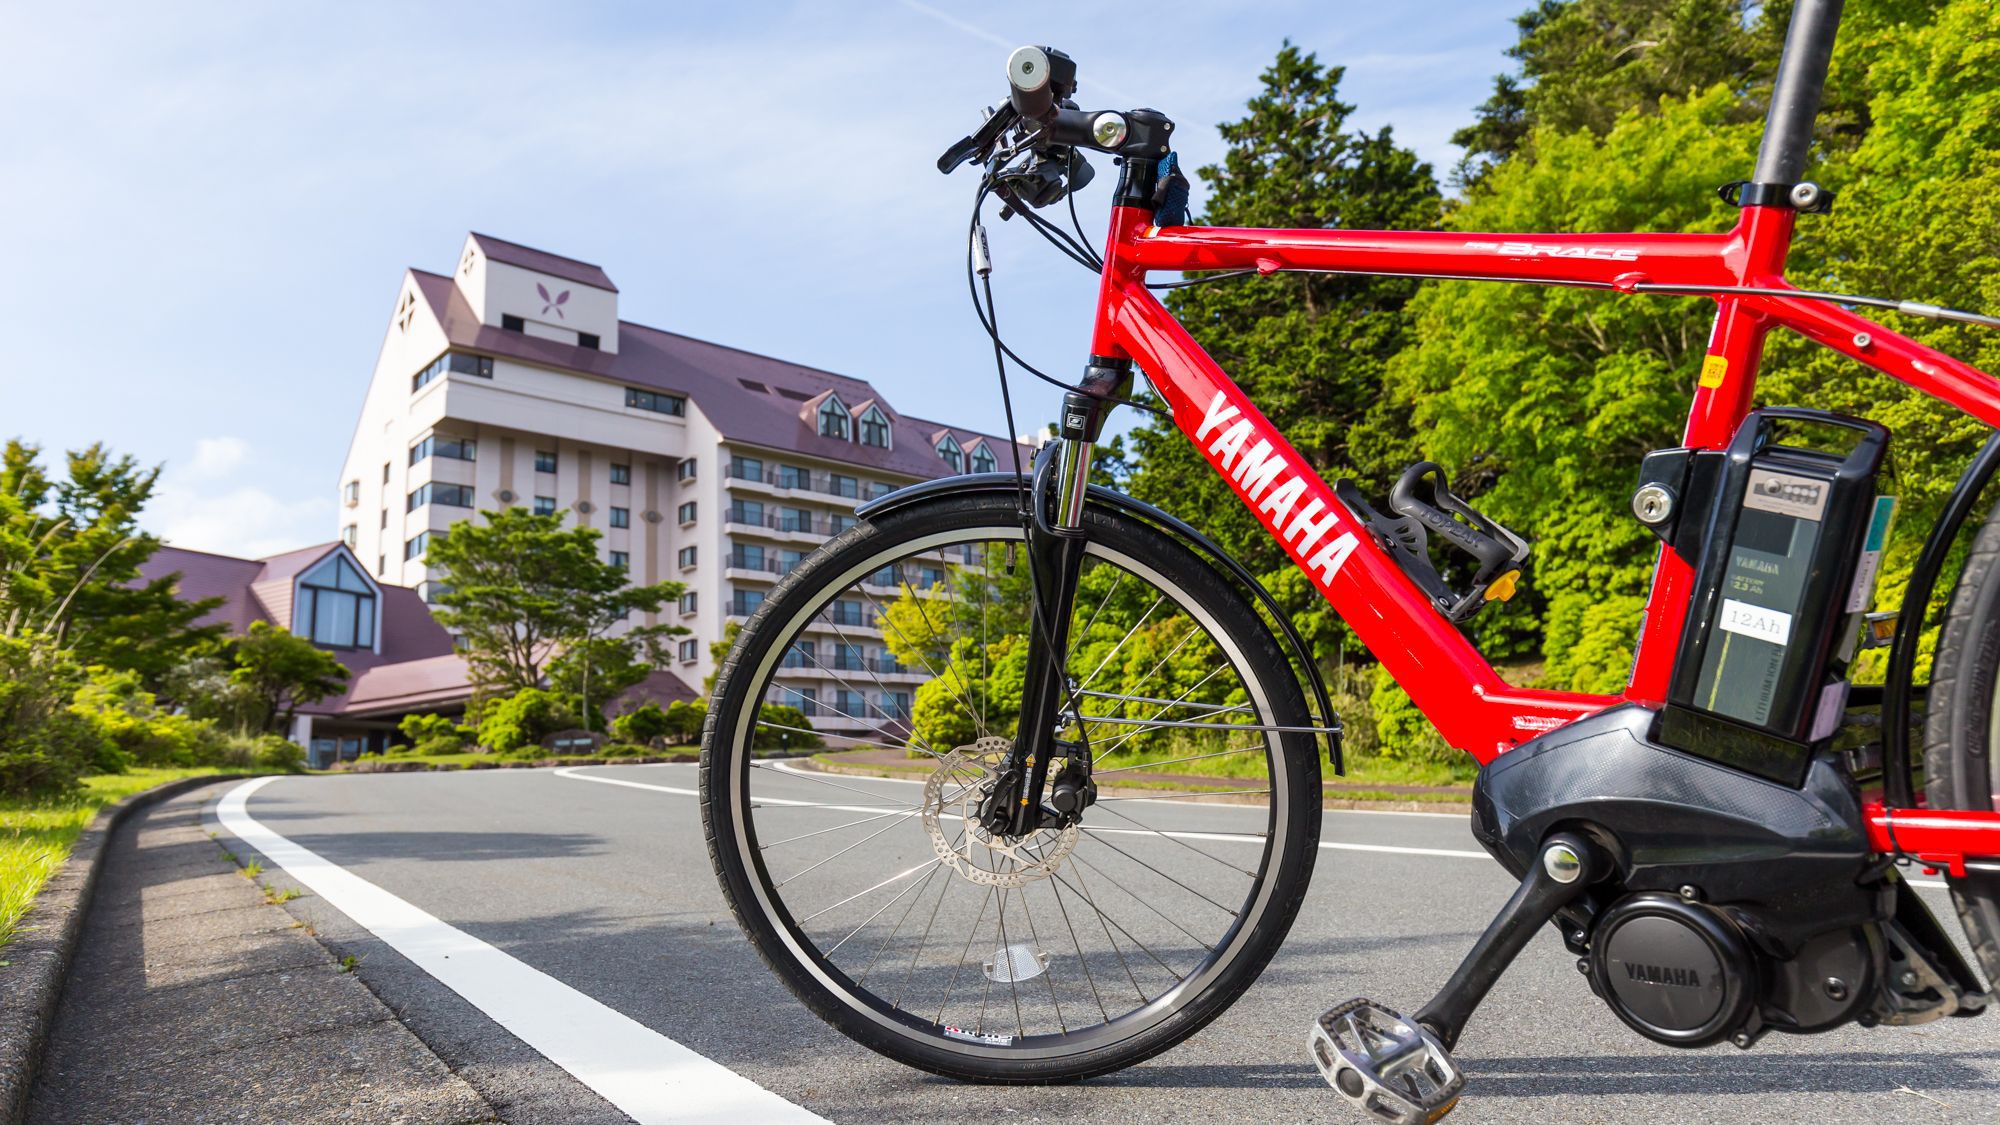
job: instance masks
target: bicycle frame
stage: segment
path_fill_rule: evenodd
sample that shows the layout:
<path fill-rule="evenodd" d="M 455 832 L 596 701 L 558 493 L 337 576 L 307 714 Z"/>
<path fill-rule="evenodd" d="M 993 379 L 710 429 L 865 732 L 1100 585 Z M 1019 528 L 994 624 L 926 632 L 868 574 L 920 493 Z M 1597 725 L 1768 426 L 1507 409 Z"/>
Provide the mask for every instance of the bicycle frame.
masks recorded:
<path fill-rule="evenodd" d="M 1712 295 L 1719 306 L 1682 441 L 1692 448 L 1724 447 L 1751 409 L 1765 335 L 1775 327 L 1794 331 L 2000 428 L 2000 383 L 1986 373 L 1825 302 L 1783 296 L 1724 293 L 1729 288 L 1791 289 L 1783 275 L 1796 215 L 1788 207 L 1745 206 L 1735 229 L 1723 234 L 1581 234 L 1539 235 L 1156 226 L 1139 194 L 1122 192 L 1111 218 L 1092 339 L 1092 356 L 1136 362 L 1168 405 L 1178 425 L 1447 740 L 1484 765 L 1538 734 L 1621 702 L 1663 705 L 1692 590 L 1695 571 L 1670 550 L 1659 550 L 1632 675 L 1622 694 L 1600 695 L 1518 688 L 1507 684 L 1462 633 L 1444 617 L 1282 435 L 1144 285 L 1149 271 L 1299 271 L 1577 286 L 1633 295 L 1646 286 L 1675 286 L 1685 295 Z M 1964 857 L 2000 855 L 2000 813 L 1902 811 L 1886 809 L 1870 802 L 1866 815 L 1877 848 L 1963 873 Z"/>

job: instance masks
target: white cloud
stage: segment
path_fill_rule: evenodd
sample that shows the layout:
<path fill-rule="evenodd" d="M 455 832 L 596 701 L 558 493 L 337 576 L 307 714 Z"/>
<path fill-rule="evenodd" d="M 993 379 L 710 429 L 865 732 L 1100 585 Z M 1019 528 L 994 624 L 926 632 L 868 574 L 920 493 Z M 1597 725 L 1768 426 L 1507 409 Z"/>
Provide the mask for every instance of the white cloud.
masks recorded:
<path fill-rule="evenodd" d="M 334 520 L 334 503 L 325 497 L 283 497 L 263 485 L 270 477 L 253 447 L 240 437 L 196 438 L 193 456 L 183 464 L 169 461 L 143 520 L 149 529 L 174 546 L 242 557 L 261 557 L 327 540 Z"/>
<path fill-rule="evenodd" d="M 195 443 L 195 454 L 184 474 L 191 480 L 210 481 L 229 476 L 243 463 L 249 452 L 249 445 L 240 438 L 230 437 L 198 438 Z"/>

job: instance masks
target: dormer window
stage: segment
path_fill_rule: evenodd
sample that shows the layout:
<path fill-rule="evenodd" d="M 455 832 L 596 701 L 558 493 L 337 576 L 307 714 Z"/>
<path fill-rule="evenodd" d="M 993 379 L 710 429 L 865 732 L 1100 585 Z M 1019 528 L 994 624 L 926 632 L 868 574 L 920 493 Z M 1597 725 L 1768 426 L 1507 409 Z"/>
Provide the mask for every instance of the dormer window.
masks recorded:
<path fill-rule="evenodd" d="M 860 419 L 859 426 L 860 441 L 863 445 L 885 449 L 890 448 L 890 435 L 888 419 L 878 407 L 870 406 Z"/>
<path fill-rule="evenodd" d="M 849 440 L 850 415 L 847 409 L 835 395 L 829 395 L 819 408 L 817 413 L 818 431 L 820 435 L 842 440 Z"/>
<path fill-rule="evenodd" d="M 972 472 L 979 473 L 989 473 L 997 470 L 997 462 L 995 456 L 987 445 L 982 443 L 972 453 L 970 459 L 970 467 Z"/>
<path fill-rule="evenodd" d="M 293 631 L 319 645 L 338 648 L 372 648 L 375 640 L 376 606 L 375 590 L 344 553 L 338 553 L 308 571 L 299 579 Z"/>
<path fill-rule="evenodd" d="M 961 448 L 952 436 L 947 433 L 938 442 L 935 448 L 942 461 L 947 465 L 951 473 L 955 474 L 962 471 L 962 455 Z"/>

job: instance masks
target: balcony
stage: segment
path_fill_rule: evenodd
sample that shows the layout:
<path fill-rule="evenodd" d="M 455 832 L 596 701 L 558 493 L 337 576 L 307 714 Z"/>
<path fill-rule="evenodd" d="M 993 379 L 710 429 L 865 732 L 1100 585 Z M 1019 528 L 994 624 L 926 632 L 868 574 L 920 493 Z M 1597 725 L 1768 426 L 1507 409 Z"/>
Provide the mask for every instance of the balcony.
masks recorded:
<path fill-rule="evenodd" d="M 879 481 L 863 481 L 848 475 L 799 470 L 783 465 L 746 465 L 733 462 L 725 466 L 725 477 L 732 482 L 756 485 L 780 493 L 807 492 L 853 502 L 885 495 L 896 487 Z"/>
<path fill-rule="evenodd" d="M 823 539 L 839 534 L 855 524 L 856 520 L 850 516 L 828 516 L 810 513 L 762 510 L 734 502 L 725 511 L 725 521 L 741 530 L 788 535 L 806 536 Z"/>

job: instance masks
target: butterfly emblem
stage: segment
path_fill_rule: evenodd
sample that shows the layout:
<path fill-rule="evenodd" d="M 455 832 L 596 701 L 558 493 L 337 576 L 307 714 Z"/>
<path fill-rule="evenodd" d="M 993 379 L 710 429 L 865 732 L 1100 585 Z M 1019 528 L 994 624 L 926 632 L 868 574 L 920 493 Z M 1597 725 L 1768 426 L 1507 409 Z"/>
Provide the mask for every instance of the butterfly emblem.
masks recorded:
<path fill-rule="evenodd" d="M 571 294 L 569 290 L 564 290 L 552 296 L 545 285 L 537 283 L 536 290 L 545 303 L 541 315 L 546 315 L 552 311 L 561 319 L 566 319 L 563 312 L 563 308 Z"/>

